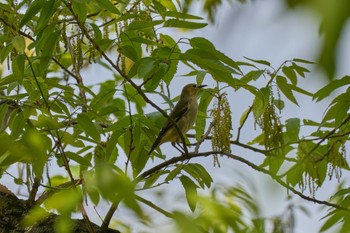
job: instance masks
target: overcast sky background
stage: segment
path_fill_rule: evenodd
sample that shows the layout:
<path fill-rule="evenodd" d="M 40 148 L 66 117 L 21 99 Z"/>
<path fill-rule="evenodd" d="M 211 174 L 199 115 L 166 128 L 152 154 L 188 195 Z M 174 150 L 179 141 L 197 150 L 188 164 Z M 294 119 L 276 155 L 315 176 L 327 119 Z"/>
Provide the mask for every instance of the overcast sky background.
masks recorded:
<path fill-rule="evenodd" d="M 174 30 L 174 37 L 189 37 L 200 36 L 210 39 L 218 49 L 235 60 L 244 60 L 243 56 L 255 59 L 262 59 L 270 61 L 273 67 L 277 67 L 287 59 L 300 58 L 315 61 L 321 45 L 321 39 L 318 33 L 321 18 L 306 9 L 297 9 L 293 11 L 288 11 L 281 0 L 257 0 L 243 4 L 223 2 L 217 13 L 215 23 L 203 29 L 184 33 L 178 30 Z M 269 177 L 254 171 L 245 165 L 233 160 L 228 160 L 220 157 L 221 168 L 213 167 L 213 162 L 211 158 L 197 160 L 209 170 L 215 182 L 229 185 L 253 183 L 256 190 L 252 193 L 257 199 L 263 211 L 262 216 L 272 217 L 283 212 L 288 203 L 285 199 L 286 191 L 271 181 Z M 321 225 L 319 219 L 326 214 L 317 204 L 309 203 L 296 196 L 292 203 L 304 205 L 313 216 L 309 217 L 299 211 L 296 220 L 296 233 L 317 233 Z M 317 104 L 305 98 L 300 98 L 300 108 L 290 104 L 283 113 L 282 122 L 290 117 L 309 118 L 320 120 L 328 102 Z M 252 96 L 243 91 L 229 93 L 229 100 L 231 105 L 233 117 L 233 135 L 235 135 L 241 115 L 252 103 Z M 180 207 L 182 201 L 178 198 L 184 193 L 180 183 L 164 187 L 162 201 L 167 210 L 171 210 Z M 339 54 L 340 63 L 338 77 L 350 73 L 350 67 L 347 62 L 350 58 L 350 47 L 346 41 L 350 41 L 350 31 L 346 30 L 343 36 Z M 305 80 L 301 80 L 302 87 L 311 92 L 315 91 L 326 84 L 327 80 L 320 71 L 314 70 Z M 335 191 L 337 184 L 335 179 L 327 183 L 316 193 L 316 198 L 327 201 L 330 195 Z M 111 74 L 105 70 L 89 69 L 82 74 L 92 83 L 102 81 L 95 78 L 104 76 L 108 79 L 112 79 Z M 171 93 L 173 97 L 179 94 L 185 83 L 193 82 L 193 79 L 180 77 L 171 83 Z M 250 126 L 246 128 L 242 137 L 243 143 L 252 139 L 252 134 L 257 135 L 252 120 Z M 164 232 L 168 219 L 155 220 L 156 224 L 164 226 L 156 228 L 152 226 L 147 230 L 154 232 Z M 16 189 L 11 185 L 13 180 L 5 175 L 0 181 L 16 192 Z M 264 158 L 259 155 L 246 153 L 247 158 L 258 163 Z M 103 217 L 108 205 L 102 204 L 98 210 Z M 130 223 L 130 215 L 121 216 L 119 209 L 115 214 Z M 163 145 L 163 149 L 177 154 L 175 150 L 168 145 Z M 148 197 L 157 201 L 157 196 L 152 193 L 143 193 Z M 141 232 L 144 226 L 135 226 L 133 232 Z M 243 151 L 236 151 L 233 147 L 233 153 L 243 157 Z M 197 7 L 193 13 L 203 15 Z M 146 112 L 155 111 L 151 108 L 146 108 Z M 343 176 L 349 177 L 349 173 L 344 171 Z M 186 72 L 179 70 L 178 75 Z M 214 85 L 209 80 L 209 86 Z M 149 214 L 156 216 L 153 211 Z M 210 150 L 210 143 L 206 149 Z M 98 221 L 97 214 L 94 218 Z"/>

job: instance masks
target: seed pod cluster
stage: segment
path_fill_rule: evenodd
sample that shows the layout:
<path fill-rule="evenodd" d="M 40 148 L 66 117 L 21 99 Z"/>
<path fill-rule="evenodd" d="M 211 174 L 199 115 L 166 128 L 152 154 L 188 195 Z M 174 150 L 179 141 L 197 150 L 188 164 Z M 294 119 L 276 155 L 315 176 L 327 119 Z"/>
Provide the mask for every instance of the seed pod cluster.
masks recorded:
<path fill-rule="evenodd" d="M 268 102 L 264 112 L 263 113 L 260 118 L 256 119 L 256 122 L 262 130 L 264 135 L 264 145 L 267 151 L 268 150 L 278 148 L 284 145 L 283 138 L 282 125 L 280 121 L 280 117 L 277 112 L 275 104 L 275 98 L 272 92 L 272 87 L 270 90 L 269 102 Z"/>
<path fill-rule="evenodd" d="M 214 108 L 211 112 L 213 119 L 212 140 L 211 138 L 212 145 L 212 150 L 217 151 L 230 152 L 230 140 L 232 136 L 231 132 L 232 126 L 232 119 L 230 107 L 226 95 L 220 95 Z"/>

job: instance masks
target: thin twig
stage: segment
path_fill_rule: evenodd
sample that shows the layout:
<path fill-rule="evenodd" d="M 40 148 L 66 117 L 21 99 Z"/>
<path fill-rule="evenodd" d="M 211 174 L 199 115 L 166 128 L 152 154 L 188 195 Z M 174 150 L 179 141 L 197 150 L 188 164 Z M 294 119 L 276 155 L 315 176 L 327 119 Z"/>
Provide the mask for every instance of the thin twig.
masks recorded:
<path fill-rule="evenodd" d="M 174 218 L 174 215 L 171 213 L 163 209 L 156 205 L 152 202 L 141 197 L 142 196 L 136 195 L 134 196 L 136 196 L 136 200 L 137 200 L 145 204 L 155 210 L 159 212 L 165 216 L 169 218 Z"/>
<path fill-rule="evenodd" d="M 130 125 L 129 129 L 130 135 L 129 149 L 127 157 L 127 160 L 125 164 L 125 174 L 127 174 L 128 164 L 129 164 L 132 152 L 133 151 L 135 147 L 133 145 L 134 140 L 133 129 L 133 121 L 131 109 L 130 98 L 126 89 L 125 84 L 124 86 L 124 90 L 128 105 L 128 109 Z"/>

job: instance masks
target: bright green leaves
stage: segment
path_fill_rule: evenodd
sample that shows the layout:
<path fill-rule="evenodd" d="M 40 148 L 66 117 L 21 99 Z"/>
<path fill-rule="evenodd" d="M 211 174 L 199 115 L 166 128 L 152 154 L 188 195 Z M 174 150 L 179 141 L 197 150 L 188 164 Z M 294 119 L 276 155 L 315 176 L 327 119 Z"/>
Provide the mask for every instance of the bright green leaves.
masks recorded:
<path fill-rule="evenodd" d="M 96 141 L 100 141 L 100 134 L 91 119 L 87 114 L 82 113 L 83 114 L 79 114 L 77 117 L 78 124 L 81 126 L 85 133 Z"/>
<path fill-rule="evenodd" d="M 222 54 L 214 48 L 214 50 L 212 44 L 210 47 L 210 42 L 203 39 L 202 37 L 200 40 L 195 38 L 190 40 L 190 42 L 193 48 L 189 49 L 184 53 L 180 55 L 181 61 L 185 63 L 190 62 L 205 70 L 212 75 L 213 78 L 217 81 L 226 83 L 233 87 L 236 87 L 236 83 L 232 76 L 232 73 L 236 73 L 235 68 L 229 66 L 235 63 L 229 59 L 227 61 L 225 56 L 221 56 Z"/>
<path fill-rule="evenodd" d="M 350 98 L 349 96 L 350 92 L 350 88 L 348 88 L 348 90 L 344 93 L 338 96 L 333 100 L 328 109 L 323 119 L 323 122 L 328 122 L 326 121 L 334 120 L 334 126 L 336 127 L 340 127 L 348 117 L 348 111 L 350 107 Z"/>
<path fill-rule="evenodd" d="M 339 88 L 350 84 L 350 76 L 345 76 L 340 79 L 338 79 L 334 80 L 316 92 L 313 97 L 316 101 L 320 101 L 328 96 L 337 89 Z"/>
<path fill-rule="evenodd" d="M 144 86 L 147 91 L 154 91 L 158 87 L 161 80 L 165 77 L 170 80 L 173 78 L 174 72 L 174 67 L 176 71 L 176 62 L 169 61 L 172 56 L 173 58 L 172 51 L 169 47 L 162 47 L 155 49 L 153 53 L 152 52 L 152 57 L 146 57 L 139 60 L 135 63 L 129 72 L 129 74 L 131 77 L 136 75 L 144 80 Z"/>
<path fill-rule="evenodd" d="M 32 164 L 34 173 L 35 173 L 36 177 L 41 177 L 43 172 L 44 166 L 48 158 L 48 152 L 51 148 L 51 142 L 49 138 L 36 130 L 28 128 L 23 132 L 23 136 L 20 140 L 16 140 L 12 137 L 2 132 L 1 137 L 2 150 L 0 152 L 0 166 L 7 166 L 17 162 L 24 162 Z"/>
<path fill-rule="evenodd" d="M 195 136 L 198 141 L 200 138 L 204 133 L 206 124 L 207 114 L 206 114 L 208 110 L 209 105 L 211 102 L 214 96 L 212 95 L 211 91 L 207 89 L 207 90 L 202 93 L 201 98 L 199 103 L 197 116 L 196 123 L 195 128 L 196 126 L 196 134 Z"/>
<path fill-rule="evenodd" d="M 145 218 L 143 214 L 142 210 L 136 200 L 135 193 L 135 183 L 131 181 L 128 177 L 115 166 L 110 164 L 103 163 L 98 165 L 97 165 L 94 171 L 88 171 L 84 173 L 85 189 L 87 193 L 96 204 L 99 202 L 99 195 L 105 199 L 112 201 L 117 203 L 122 200 L 128 208 L 132 210 L 140 217 Z"/>
<path fill-rule="evenodd" d="M 59 5 L 59 2 L 54 0 L 45 0 L 41 10 L 39 19 L 38 20 L 37 25 L 38 31 L 44 30 L 44 28 L 48 25 L 51 18 L 56 11 Z"/>
<path fill-rule="evenodd" d="M 174 19 L 170 19 L 166 21 L 165 21 L 163 26 L 166 27 L 174 27 L 178 28 L 193 29 L 198 29 L 206 27 L 209 24 L 205 23 L 199 23 L 186 21 L 182 20 Z"/>
<path fill-rule="evenodd" d="M 12 64 L 13 74 L 17 80 L 19 84 L 21 84 L 23 80 L 24 77 L 25 65 L 26 58 L 24 54 L 19 54 L 13 59 Z"/>
<path fill-rule="evenodd" d="M 34 0 L 29 7 L 26 11 L 26 12 L 20 22 L 19 25 L 20 29 L 22 27 L 30 21 L 42 8 L 45 2 L 45 0 Z"/>
<path fill-rule="evenodd" d="M 114 14 L 120 14 L 119 10 L 116 8 L 114 4 L 112 4 L 112 2 L 108 0 L 98 0 L 100 1 L 96 1 L 96 2 L 102 9 L 110 12 Z"/>
<path fill-rule="evenodd" d="M 180 180 L 185 190 L 186 196 L 187 201 L 192 212 L 194 212 L 196 207 L 197 193 L 197 187 L 193 181 L 189 178 L 186 176 L 182 176 L 181 175 Z"/>
<path fill-rule="evenodd" d="M 293 103 L 297 105 L 298 105 L 298 103 L 296 97 L 294 96 L 294 92 L 298 92 L 298 93 L 309 96 L 313 95 L 309 92 L 297 86 L 298 82 L 297 78 L 299 77 L 297 76 L 305 77 L 305 72 L 309 72 L 307 69 L 297 64 L 298 60 L 293 60 L 289 66 L 285 65 L 281 68 L 284 75 L 285 76 L 279 75 L 276 78 L 276 83 L 280 91 L 283 93 L 285 97 Z"/>
<path fill-rule="evenodd" d="M 192 178 L 196 180 L 199 186 L 203 189 L 206 188 L 204 187 L 210 188 L 213 181 L 210 175 L 203 166 L 197 163 L 191 163 L 193 164 L 188 164 L 183 166 L 183 171 L 184 171 L 189 174 Z"/>
<path fill-rule="evenodd" d="M 165 7 L 166 8 L 170 10 L 171 11 L 176 12 L 177 10 L 175 4 L 174 5 L 173 1 L 169 0 L 159 0 L 159 3 Z"/>
<path fill-rule="evenodd" d="M 285 97 L 295 104 L 298 105 L 297 101 L 293 94 L 292 90 L 290 86 L 287 82 L 286 78 L 282 76 L 277 76 L 276 81 L 277 84 L 282 93 L 286 96 Z"/>
<path fill-rule="evenodd" d="M 72 8 L 75 13 L 77 17 L 80 22 L 85 22 L 88 13 L 87 12 L 87 6 L 86 1 L 72 1 L 71 4 L 72 4 Z"/>
<path fill-rule="evenodd" d="M 349 84 L 350 84 L 350 76 L 345 76 L 338 80 L 332 80 L 329 84 L 322 88 L 314 94 L 314 100 L 318 101 L 322 100 L 327 97 L 332 93 L 339 88 L 344 87 L 342 88 L 347 88 L 345 92 L 335 97 L 329 106 L 326 112 L 322 121 L 322 124 L 326 124 L 328 122 L 332 122 L 336 128 L 341 126 L 346 123 L 348 116 L 348 111 L 350 107 L 350 100 L 349 96 L 350 90 Z"/>
<path fill-rule="evenodd" d="M 180 165 L 178 166 L 181 166 L 182 170 L 189 174 L 192 178 L 196 180 L 198 184 L 202 189 L 206 187 L 210 187 L 213 181 L 210 175 L 209 174 L 202 165 L 195 163 L 194 164 Z M 190 208 L 192 212 L 194 212 L 196 207 L 197 199 L 197 190 L 198 186 L 197 185 L 192 179 L 185 175 L 181 175 L 179 178 L 185 190 L 185 195 Z M 181 171 L 179 169 L 175 169 L 176 173 Z M 173 177 L 175 173 L 171 173 L 170 173 L 168 177 L 172 174 Z"/>
<path fill-rule="evenodd" d="M 148 188 L 150 187 L 163 176 L 168 175 L 164 178 L 165 182 L 169 182 L 177 178 L 179 179 L 185 191 L 185 196 L 191 210 L 195 211 L 197 200 L 197 189 L 199 188 L 203 189 L 211 187 L 213 180 L 207 170 L 201 165 L 197 163 L 192 163 L 188 164 L 176 164 L 174 169 L 172 171 L 166 170 L 152 174 L 151 176 L 146 179 L 145 183 L 144 188 Z"/>
<path fill-rule="evenodd" d="M 16 36 L 12 39 L 11 43 L 18 53 L 23 53 L 25 49 L 25 40 L 23 36 Z"/>
<path fill-rule="evenodd" d="M 300 119 L 298 118 L 291 118 L 287 120 L 286 121 L 286 138 L 286 143 L 293 142 L 297 142 L 295 141 L 299 140 L 300 124 Z"/>
<path fill-rule="evenodd" d="M 349 230 L 350 222 L 350 216 L 348 212 L 348 211 L 340 209 L 334 209 L 328 211 L 327 215 L 322 218 L 323 219 L 327 219 L 324 223 L 320 230 L 320 232 L 324 232 L 330 229 L 334 229 L 334 227 L 337 227 L 338 231 L 344 233 Z M 349 188 L 343 188 L 341 184 L 337 192 L 329 199 L 333 202 L 336 202 L 336 204 L 343 207 L 348 208 L 348 207 L 350 203 L 350 198 L 349 194 L 350 192 Z"/>

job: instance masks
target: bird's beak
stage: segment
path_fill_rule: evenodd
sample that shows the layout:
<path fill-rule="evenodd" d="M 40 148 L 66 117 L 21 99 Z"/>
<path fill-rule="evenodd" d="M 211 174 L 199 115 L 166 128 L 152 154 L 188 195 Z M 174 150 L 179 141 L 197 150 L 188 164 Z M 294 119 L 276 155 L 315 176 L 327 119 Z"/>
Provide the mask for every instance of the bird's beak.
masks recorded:
<path fill-rule="evenodd" d="M 198 88 L 202 88 L 208 86 L 206 85 L 199 85 Z"/>

